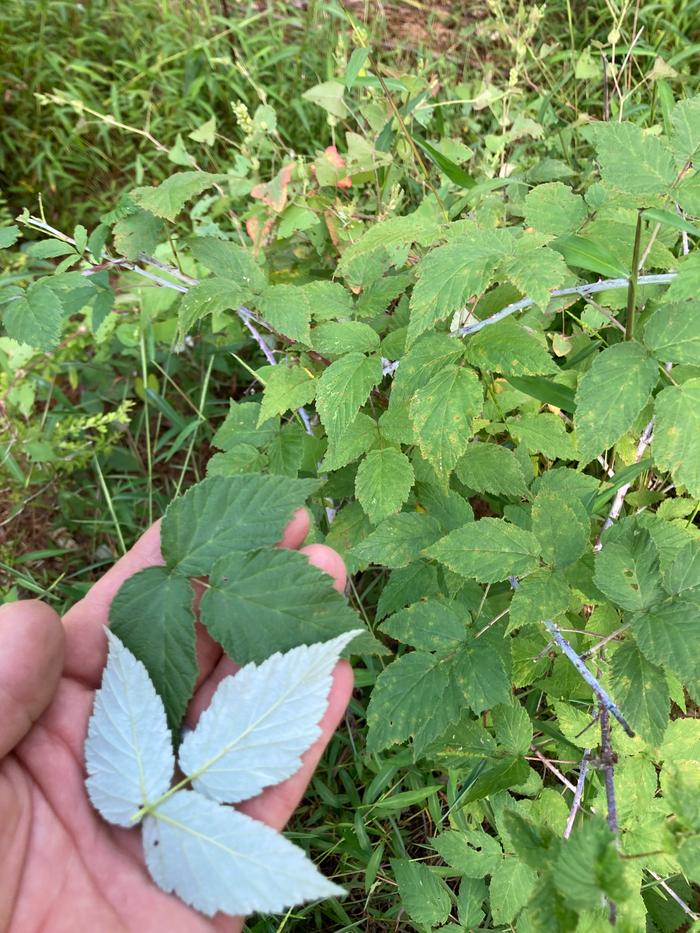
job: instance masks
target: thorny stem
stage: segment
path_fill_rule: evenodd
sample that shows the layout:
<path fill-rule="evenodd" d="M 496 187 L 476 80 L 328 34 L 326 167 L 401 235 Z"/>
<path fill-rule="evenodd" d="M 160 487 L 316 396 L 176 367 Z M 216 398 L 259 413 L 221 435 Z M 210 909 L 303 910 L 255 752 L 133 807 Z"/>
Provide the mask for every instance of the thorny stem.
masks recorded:
<path fill-rule="evenodd" d="M 629 278 L 617 278 L 588 283 L 563 289 L 553 290 L 550 294 L 552 298 L 578 294 L 584 296 L 607 290 L 629 288 Z M 475 333 L 486 327 L 496 323 L 508 316 L 523 310 L 534 305 L 535 301 L 531 297 L 526 297 L 505 307 L 495 314 L 477 323 L 460 328 L 452 336 L 463 336 Z M 637 285 L 667 284 L 672 281 L 678 273 L 672 272 L 637 277 Z"/>
<path fill-rule="evenodd" d="M 608 825 L 612 833 L 617 837 L 619 830 L 614 783 L 614 765 L 617 760 L 611 744 L 610 726 L 608 710 L 601 702 L 600 707 L 601 741 L 601 761 L 603 768 L 607 805 L 607 817 Z M 608 903 L 610 924 L 615 926 L 617 917 L 617 905 L 611 898 Z"/>

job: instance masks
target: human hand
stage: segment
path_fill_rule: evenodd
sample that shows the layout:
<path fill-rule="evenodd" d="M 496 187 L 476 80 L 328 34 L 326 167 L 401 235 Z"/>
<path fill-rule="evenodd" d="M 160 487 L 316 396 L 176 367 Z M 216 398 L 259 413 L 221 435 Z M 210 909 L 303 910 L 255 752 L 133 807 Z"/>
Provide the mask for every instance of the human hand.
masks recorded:
<path fill-rule="evenodd" d="M 158 523 L 146 532 L 131 550 L 61 620 L 50 607 L 34 599 L 0 606 L 0 930 L 16 933 L 57 932 L 80 930 L 192 933 L 215 930 L 240 933 L 244 921 L 219 914 L 210 921 L 155 886 L 144 865 L 140 833 L 106 824 L 92 807 L 85 790 L 84 747 L 88 721 L 108 653 L 103 627 L 107 622 L 109 605 L 124 579 L 148 566 L 162 564 Z M 342 660 L 337 666 L 320 737 L 304 756 L 302 768 L 291 778 L 240 806 L 241 811 L 281 830 L 297 806 L 320 757 L 345 710 L 352 688 L 352 669 Z M 220 680 L 237 669 L 197 622 L 198 680 L 186 720 L 192 726 L 208 704 Z M 322 544 L 301 548 L 311 563 L 330 574 L 337 590 L 343 591 L 346 573 L 340 555 Z M 310 520 L 306 512 L 299 509 L 285 531 L 281 546 L 298 549 L 307 535 Z"/>

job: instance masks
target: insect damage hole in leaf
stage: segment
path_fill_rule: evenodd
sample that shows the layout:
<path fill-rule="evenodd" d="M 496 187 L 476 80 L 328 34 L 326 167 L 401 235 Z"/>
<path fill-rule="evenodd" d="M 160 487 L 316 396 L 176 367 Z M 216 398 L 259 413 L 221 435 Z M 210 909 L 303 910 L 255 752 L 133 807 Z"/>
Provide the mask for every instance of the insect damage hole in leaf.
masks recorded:
<path fill-rule="evenodd" d="M 320 735 L 320 724 L 328 704 L 333 670 L 342 650 L 361 632 L 355 629 L 326 642 L 296 648 L 286 654 L 274 654 L 260 665 L 250 664 L 220 682 L 209 707 L 181 747 L 180 766 L 186 777 L 170 788 L 175 763 L 164 708 L 142 663 L 108 630 L 109 653 L 102 684 L 96 695 L 85 747 L 88 791 L 92 803 L 106 820 L 129 828 L 144 818 L 144 849 L 146 864 L 156 884 L 209 917 L 220 911 L 241 915 L 256 911 L 280 911 L 302 901 L 344 893 L 341 888 L 322 876 L 303 852 L 269 827 L 223 804 L 245 800 L 294 774 L 301 766 L 301 756 Z"/>

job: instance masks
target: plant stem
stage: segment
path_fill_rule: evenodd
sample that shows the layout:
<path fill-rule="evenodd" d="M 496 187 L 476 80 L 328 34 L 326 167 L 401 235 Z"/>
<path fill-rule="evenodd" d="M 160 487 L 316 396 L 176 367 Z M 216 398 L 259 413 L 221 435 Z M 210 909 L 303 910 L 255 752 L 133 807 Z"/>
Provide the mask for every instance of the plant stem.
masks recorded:
<path fill-rule="evenodd" d="M 635 312 L 639 267 L 639 262 L 642 226 L 642 213 L 638 210 L 633 252 L 631 272 L 629 280 L 627 299 L 627 311 L 625 333 L 625 340 L 629 341 L 633 339 L 634 331 L 634 316 Z"/>

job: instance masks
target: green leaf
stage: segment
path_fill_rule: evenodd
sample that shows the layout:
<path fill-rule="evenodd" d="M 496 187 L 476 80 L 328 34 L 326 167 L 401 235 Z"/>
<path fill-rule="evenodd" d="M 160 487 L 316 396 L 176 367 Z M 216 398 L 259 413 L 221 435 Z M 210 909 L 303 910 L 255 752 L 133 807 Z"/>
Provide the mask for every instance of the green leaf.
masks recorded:
<path fill-rule="evenodd" d="M 350 321 L 343 322 L 329 322 L 314 328 L 311 334 L 311 345 L 318 353 L 333 355 L 338 355 L 350 352 L 372 352 L 379 349 L 380 341 L 376 332 L 368 325 L 360 322 Z"/>
<path fill-rule="evenodd" d="M 242 289 L 231 279 L 212 277 L 189 289 L 182 299 L 179 311 L 179 325 L 182 333 L 187 334 L 197 322 L 208 315 L 213 314 L 218 314 L 226 310 L 235 310 L 249 299 L 250 293 Z"/>
<path fill-rule="evenodd" d="M 510 607 L 508 632 L 526 625 L 538 624 L 546 620 L 554 620 L 569 609 L 570 591 L 565 579 L 559 574 L 548 569 L 541 569 L 523 578 L 514 592 Z"/>
<path fill-rule="evenodd" d="M 257 300 L 257 306 L 262 316 L 271 327 L 288 338 L 310 344 L 310 325 L 312 313 L 312 306 L 307 293 L 304 289 L 293 285 L 282 284 L 267 286 Z"/>
<path fill-rule="evenodd" d="M 659 307 L 648 320 L 644 333 L 644 341 L 650 351 L 661 362 L 683 363 L 700 366 L 700 301 L 665 304 Z"/>
<path fill-rule="evenodd" d="M 263 367 L 257 372 L 264 384 L 264 393 L 257 424 L 261 426 L 268 420 L 289 410 L 295 410 L 313 401 L 319 382 L 301 365 L 287 365 L 282 362 L 276 365 Z"/>
<path fill-rule="evenodd" d="M 603 536 L 602 549 L 596 553 L 594 579 L 596 586 L 614 603 L 622 608 L 633 611 L 651 607 L 663 599 L 664 593 L 661 584 L 658 552 L 648 531 L 637 526 L 633 519 L 625 519 L 612 528 Z"/>
<path fill-rule="evenodd" d="M 316 104 L 323 109 L 329 114 L 339 119 L 343 119 L 348 114 L 348 110 L 343 99 L 344 89 L 343 85 L 336 81 L 331 80 L 316 85 L 308 89 L 302 94 L 302 98 Z"/>
<path fill-rule="evenodd" d="M 414 287 L 410 303 L 411 313 L 407 341 L 409 346 L 423 333 L 464 306 L 470 297 L 480 295 L 486 288 L 491 279 L 499 260 L 511 252 L 513 238 L 504 230 L 480 231 L 479 236 L 458 236 L 445 245 L 431 251 L 420 262 L 417 269 L 418 282 Z"/>
<path fill-rule="evenodd" d="M 472 442 L 467 445 L 466 451 L 456 465 L 455 470 L 457 476 L 464 484 L 474 491 L 518 497 L 527 496 L 527 487 L 520 463 L 511 450 L 496 444 Z"/>
<path fill-rule="evenodd" d="M 347 65 L 345 73 L 345 84 L 348 89 L 353 87 L 357 78 L 364 67 L 371 51 L 365 47 L 354 48 Z"/>
<path fill-rule="evenodd" d="M 139 210 L 120 219 L 113 227 L 114 244 L 117 252 L 130 260 L 138 259 L 140 253 L 152 254 L 164 235 L 164 226 L 161 220 L 147 211 Z"/>
<path fill-rule="evenodd" d="M 214 237 L 199 237 L 190 241 L 190 252 L 196 261 L 218 276 L 234 281 L 240 290 L 257 293 L 265 289 L 266 281 L 265 274 L 255 260 L 251 252 L 231 242 L 218 239 Z"/>
<path fill-rule="evenodd" d="M 547 350 L 544 335 L 537 335 L 528 328 L 510 318 L 501 321 L 484 329 L 469 338 L 466 347 L 466 356 L 470 363 L 483 371 L 497 371 L 508 377 L 517 377 L 559 373 L 559 368 Z"/>
<path fill-rule="evenodd" d="M 459 708 L 455 709 L 443 699 L 450 687 L 449 672 L 446 665 L 433 655 L 418 651 L 413 651 L 397 659 L 380 673 L 371 694 L 367 712 L 368 733 L 366 750 L 371 754 L 411 738 L 419 747 L 423 747 L 442 733 L 450 723 L 450 713 L 459 714 Z M 426 717 L 426 710 L 432 713 Z"/>
<path fill-rule="evenodd" d="M 216 137 L 216 117 L 212 116 L 211 118 L 199 126 L 188 134 L 188 138 L 194 141 L 203 143 L 210 147 L 214 145 Z"/>
<path fill-rule="evenodd" d="M 324 280 L 317 280 L 298 287 L 304 291 L 308 298 L 312 307 L 314 320 L 321 321 L 338 318 L 345 318 L 352 314 L 353 308 L 352 294 L 341 283 Z"/>
<path fill-rule="evenodd" d="M 550 302 L 552 290 L 560 288 L 569 274 L 565 261 L 560 253 L 546 246 L 532 247 L 527 240 L 536 234 L 526 234 L 516 242 L 516 254 L 502 263 L 500 269 L 502 275 L 515 285 L 522 294 L 531 297 L 537 306 L 544 311 Z"/>
<path fill-rule="evenodd" d="M 655 208 L 648 208 L 642 212 L 643 218 L 664 225 L 680 230 L 684 231 L 695 237 L 700 236 L 700 228 L 686 220 L 681 216 L 673 211 Z"/>
<path fill-rule="evenodd" d="M 466 635 L 465 622 L 456 611 L 449 606 L 434 599 L 430 599 L 415 604 L 395 614 L 381 624 L 382 631 L 390 637 L 421 651 L 445 653 L 451 652 L 464 642 Z"/>
<path fill-rule="evenodd" d="M 371 448 L 379 439 L 379 432 L 377 424 L 370 416 L 360 412 L 355 419 L 345 430 L 341 435 L 330 442 L 322 463 L 322 470 L 337 470 L 359 458 Z"/>
<path fill-rule="evenodd" d="M 573 390 L 567 386 L 548 379 L 537 377 L 519 377 L 509 376 L 506 381 L 512 386 L 522 392 L 544 403 L 552 405 L 572 414 L 575 410 L 575 396 Z"/>
<path fill-rule="evenodd" d="M 656 398 L 655 413 L 656 418 L 652 446 L 653 459 L 658 468 L 670 472 L 676 484 L 684 485 L 693 498 L 700 499 L 700 379 L 696 378 L 676 386 L 671 386 L 661 391 Z"/>
<path fill-rule="evenodd" d="M 576 499 L 567 499 L 563 496 L 545 489 L 538 492 L 532 506 L 532 531 L 539 541 L 543 560 L 556 567 L 563 567 L 573 563 L 587 550 L 590 536 L 590 520 L 582 504 Z"/>
<path fill-rule="evenodd" d="M 433 466 L 437 473 L 445 477 L 449 474 L 466 449 L 472 433 L 472 418 L 480 415 L 483 403 L 483 389 L 475 373 L 471 370 L 454 365 L 447 365 L 423 387 L 415 392 L 409 407 L 410 417 L 422 455 Z"/>
<path fill-rule="evenodd" d="M 215 184 L 226 181 L 226 174 L 214 174 L 198 171 L 179 172 L 168 178 L 156 187 L 142 187 L 134 189 L 130 194 L 131 199 L 144 209 L 157 217 L 161 217 L 174 222 L 177 216 L 187 202 Z"/>
<path fill-rule="evenodd" d="M 503 520 L 494 518 L 484 518 L 479 521 L 470 523 L 454 531 L 427 549 L 425 553 L 441 562 L 460 575 L 487 583 L 500 582 L 512 575 L 520 576 L 537 570 L 540 545 L 533 534 Z"/>
<path fill-rule="evenodd" d="M 529 752 L 533 737 L 533 728 L 528 713 L 518 702 L 497 706 L 493 712 L 493 723 L 498 744 L 509 753 L 515 755 L 525 755 Z"/>
<path fill-rule="evenodd" d="M 256 427 L 261 407 L 258 402 L 237 402 L 231 398 L 229 402 L 229 410 L 224 421 L 219 427 L 211 441 L 211 445 L 225 452 L 241 444 L 247 444 L 256 447 L 263 447 L 271 440 L 275 433 L 275 426 L 271 425 L 261 429 Z"/>
<path fill-rule="evenodd" d="M 243 443 L 236 446 L 228 451 L 215 454 L 207 463 L 206 477 L 216 476 L 229 477 L 244 474 L 253 474 L 262 472 L 266 465 L 266 460 L 263 454 L 252 445 Z"/>
<path fill-rule="evenodd" d="M 381 593 L 377 604 L 376 619 L 381 619 L 393 612 L 427 596 L 440 595 L 441 589 L 438 580 L 437 568 L 433 565 L 423 561 L 417 561 L 407 567 L 398 569 L 391 572 L 387 583 Z"/>
<path fill-rule="evenodd" d="M 444 335 L 428 335 L 417 341 L 403 357 L 394 377 L 389 407 L 407 408 L 415 393 L 451 364 L 456 363 L 463 354 L 463 347 L 459 341 Z"/>
<path fill-rule="evenodd" d="M 442 880 L 426 865 L 405 859 L 391 859 L 391 867 L 397 882 L 402 905 L 411 919 L 421 926 L 435 927 L 445 922 L 449 915 L 452 903 L 448 888 Z"/>
<path fill-rule="evenodd" d="M 475 181 L 473 177 L 456 163 L 426 141 L 419 139 L 413 135 L 413 139 L 417 146 L 425 152 L 431 160 L 450 181 L 462 188 L 469 189 L 475 185 Z"/>
<path fill-rule="evenodd" d="M 358 499 L 364 510 L 372 522 L 379 522 L 400 509 L 407 499 L 414 480 L 413 469 L 407 457 L 398 449 L 391 447 L 370 451 L 360 464 L 356 475 L 355 490 Z"/>
<path fill-rule="evenodd" d="M 672 154 L 660 139 L 643 131 L 638 125 L 626 122 L 595 123 L 594 139 L 599 161 L 601 176 L 606 183 L 625 192 L 639 196 L 652 196 L 666 193 L 677 175 Z"/>
<path fill-rule="evenodd" d="M 510 677 L 504 662 L 503 650 L 510 650 L 508 645 L 504 645 L 502 635 L 497 630 L 487 632 L 477 637 L 471 636 L 453 658 L 450 672 L 456 696 L 456 707 L 463 710 L 465 702 L 477 716 L 485 710 L 510 701 L 512 692 Z"/>
<path fill-rule="evenodd" d="M 567 264 L 572 267 L 588 270 L 608 278 L 625 277 L 630 271 L 611 255 L 609 250 L 592 239 L 576 235 L 570 235 L 559 238 L 551 243 L 551 247 L 562 254 Z"/>
<path fill-rule="evenodd" d="M 653 664 L 666 667 L 676 674 L 687 684 L 697 684 L 700 680 L 700 655 L 690 647 L 696 645 L 700 636 L 700 607 L 697 601 L 675 597 L 642 613 L 637 613 L 631 618 L 632 628 L 638 645 L 643 653 Z"/>
<path fill-rule="evenodd" d="M 695 300 L 700 292 L 700 251 L 696 250 L 678 262 L 676 278 L 671 282 L 667 291 L 664 296 L 664 302 L 677 302 L 689 299 Z"/>
<path fill-rule="evenodd" d="M 366 563 L 379 564 L 392 569 L 405 566 L 420 557 L 422 551 L 440 537 L 441 532 L 439 523 L 428 515 L 421 513 L 399 513 L 382 521 L 373 532 L 353 549 L 354 556 Z"/>
<path fill-rule="evenodd" d="M 574 422 L 578 446 L 582 463 L 587 463 L 617 442 L 632 425 L 648 401 L 658 378 L 657 364 L 638 343 L 624 342 L 609 347 L 596 356 L 591 367 L 582 377 L 577 388 Z"/>
<path fill-rule="evenodd" d="M 318 487 L 318 481 L 275 476 L 248 475 L 228 478 L 212 477 L 193 486 L 181 497 L 172 501 L 165 514 L 161 527 L 161 548 L 167 566 L 183 575 L 195 576 L 209 573 L 215 560 L 233 551 L 241 552 L 274 544 L 281 539 L 285 527 L 295 512 Z"/>
<path fill-rule="evenodd" d="M 492 874 L 497 870 L 503 859 L 502 849 L 497 839 L 480 830 L 452 831 L 442 833 L 432 840 L 432 844 L 443 860 L 460 874 L 469 879 L 480 879 Z"/>
<path fill-rule="evenodd" d="M 700 589 L 700 541 L 691 539 L 678 553 L 665 573 L 665 587 L 670 594 L 680 594 L 696 588 Z"/>
<path fill-rule="evenodd" d="M 317 396 L 317 411 L 331 442 L 336 442 L 355 419 L 360 408 L 366 401 L 371 391 L 382 379 L 381 360 L 376 356 L 367 357 L 363 354 L 355 352 L 346 355 L 332 363 L 323 373 L 318 381 Z"/>
<path fill-rule="evenodd" d="M 463 782 L 463 787 L 458 799 L 461 806 L 483 799 L 495 794 L 499 791 L 520 785 L 527 781 L 530 774 L 530 768 L 521 756 L 505 758 L 492 763 L 487 759 L 480 761 L 466 777 Z"/>
<path fill-rule="evenodd" d="M 187 577 L 170 574 L 164 567 L 154 566 L 140 571 L 124 581 L 109 608 L 110 628 L 127 648 L 142 662 L 164 704 L 170 729 L 175 731 L 179 728 L 192 695 L 198 670 L 195 649 L 195 621 L 192 605 L 194 595 Z"/>
<path fill-rule="evenodd" d="M 393 217 L 369 226 L 360 238 L 345 249 L 337 268 L 338 274 L 346 276 L 352 263 L 362 259 L 377 250 L 387 250 L 393 247 L 417 243 L 423 245 L 431 244 L 440 234 L 440 225 L 434 218 L 418 211 L 405 216 Z"/>
<path fill-rule="evenodd" d="M 676 160 L 676 164 L 681 168 L 688 162 L 692 163 L 696 162 L 700 153 L 700 97 L 695 97 L 677 102 L 671 113 L 671 121 L 673 129 L 670 140 L 670 145 Z"/>
<path fill-rule="evenodd" d="M 686 176 L 680 183 L 674 191 L 675 199 L 682 210 L 694 217 L 700 216 L 700 173 L 696 171 L 694 173 Z"/>
<path fill-rule="evenodd" d="M 11 247 L 16 242 L 19 237 L 20 233 L 19 227 L 15 225 L 7 226 L 0 227 L 0 249 L 5 249 Z"/>
<path fill-rule="evenodd" d="M 670 698 L 668 684 L 662 669 L 646 659 L 634 642 L 628 638 L 616 649 L 612 659 L 612 689 L 617 702 L 634 730 L 653 747 L 660 747 L 669 719 Z"/>
<path fill-rule="evenodd" d="M 250 553 L 231 553 L 217 561 L 209 575 L 209 586 L 200 603 L 200 619 L 211 634 L 238 664 L 258 663 L 276 652 L 327 640 L 358 627 L 358 617 L 347 605 L 343 597 L 332 588 L 328 576 L 309 563 L 306 555 L 287 549 L 264 549 Z M 359 640 L 353 644 L 361 651 Z"/>
<path fill-rule="evenodd" d="M 553 877 L 556 888 L 569 905 L 579 910 L 584 910 L 600 901 L 605 894 L 614 900 L 625 900 L 628 894 L 625 882 L 623 864 L 616 850 L 614 836 L 602 819 L 598 817 L 582 823 L 562 845 L 556 860 Z"/>
<path fill-rule="evenodd" d="M 296 477 L 303 463 L 309 441 L 309 437 L 298 423 L 290 423 L 283 426 L 279 432 L 274 435 L 267 448 L 270 472 L 275 474 Z"/>
<path fill-rule="evenodd" d="M 522 443 L 531 454 L 541 453 L 550 460 L 560 459 L 565 460 L 572 460 L 576 458 L 577 454 L 572 435 L 567 432 L 565 424 L 561 417 L 550 412 L 526 414 L 517 419 L 507 419 L 508 430 L 511 435 L 518 443 Z"/>
<path fill-rule="evenodd" d="M 534 187 L 525 198 L 525 223 L 542 233 L 557 236 L 565 236 L 578 230 L 587 217 L 587 207 L 582 197 L 573 193 L 568 186 L 560 182 L 552 182 Z"/>
<path fill-rule="evenodd" d="M 459 922 L 464 929 L 471 930 L 480 927 L 485 915 L 481 905 L 486 898 L 486 886 L 482 880 L 463 877 L 460 882 L 457 900 Z"/>
<path fill-rule="evenodd" d="M 491 904 L 492 917 L 495 924 L 510 924 L 529 901 L 535 888 L 537 873 L 514 856 L 503 861 L 496 869 L 492 875 L 489 889 Z"/>
<path fill-rule="evenodd" d="M 63 309 L 61 301 L 52 289 L 40 282 L 31 285 L 24 294 L 4 304 L 3 322 L 7 335 L 20 343 L 25 343 L 40 350 L 50 351 L 58 345 L 63 324 Z"/>

